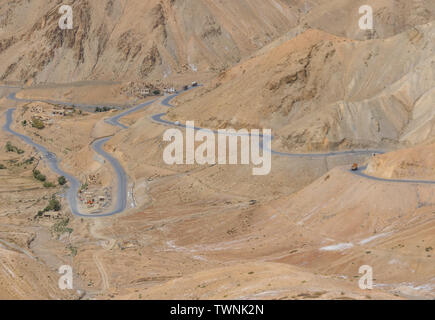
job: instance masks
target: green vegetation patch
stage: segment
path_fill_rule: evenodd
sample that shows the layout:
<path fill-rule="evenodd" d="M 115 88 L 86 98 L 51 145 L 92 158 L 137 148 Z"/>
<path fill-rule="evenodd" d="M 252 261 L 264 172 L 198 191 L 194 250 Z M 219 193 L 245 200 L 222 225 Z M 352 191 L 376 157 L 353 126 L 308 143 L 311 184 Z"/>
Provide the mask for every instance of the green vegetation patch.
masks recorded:
<path fill-rule="evenodd" d="M 57 186 L 55 184 L 51 182 L 45 181 L 43 184 L 44 187 L 47 188 L 53 188 Z"/>
<path fill-rule="evenodd" d="M 111 108 L 106 106 L 104 107 L 96 107 L 95 113 L 96 112 L 98 113 L 103 112 L 107 112 L 113 109 Z"/>
<path fill-rule="evenodd" d="M 68 182 L 67 181 L 65 177 L 63 176 L 62 176 L 58 178 L 58 181 L 59 185 L 63 186 L 64 185 Z"/>
<path fill-rule="evenodd" d="M 6 151 L 9 152 L 16 152 L 18 154 L 23 154 L 24 152 L 24 150 L 20 149 L 17 147 L 13 145 L 12 144 L 9 140 L 6 144 Z"/>
<path fill-rule="evenodd" d="M 44 182 L 46 181 L 46 176 L 42 174 L 39 170 L 35 169 L 33 171 L 33 175 L 35 179 L 39 181 Z"/>
<path fill-rule="evenodd" d="M 35 117 L 33 117 L 32 120 L 32 127 L 36 128 L 40 130 L 44 129 L 45 127 L 45 126 L 42 120 L 39 119 Z"/>
<path fill-rule="evenodd" d="M 66 233 L 70 233 L 70 235 L 73 231 L 73 229 L 68 227 L 67 227 L 69 223 L 69 218 L 64 218 L 53 225 L 52 230 L 56 233 L 61 234 Z"/>

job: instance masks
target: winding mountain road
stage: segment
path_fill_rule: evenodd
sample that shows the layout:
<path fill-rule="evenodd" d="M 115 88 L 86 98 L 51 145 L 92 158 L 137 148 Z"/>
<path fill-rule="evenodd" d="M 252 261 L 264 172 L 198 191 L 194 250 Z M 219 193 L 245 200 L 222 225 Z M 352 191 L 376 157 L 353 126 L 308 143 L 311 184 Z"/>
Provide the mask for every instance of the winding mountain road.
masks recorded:
<path fill-rule="evenodd" d="M 287 153 L 281 152 L 266 148 L 263 144 L 261 148 L 265 151 L 270 151 L 274 155 L 297 158 L 314 158 L 319 157 L 319 158 L 336 156 L 349 155 L 374 154 L 383 154 L 385 151 L 377 150 L 354 150 L 340 151 L 324 153 Z M 169 126 L 174 126 L 184 128 L 191 128 L 195 130 L 201 130 L 210 132 L 218 134 L 217 130 L 206 129 L 198 127 L 189 127 L 183 124 L 170 121 L 161 118 L 167 114 L 165 113 L 160 113 L 152 116 L 152 120 L 157 123 Z M 174 106 L 170 104 L 170 101 L 180 94 L 178 93 L 168 97 L 162 101 L 162 105 L 170 108 L 174 108 Z M 263 137 L 262 133 L 259 137 Z M 273 136 L 270 138 L 273 139 Z"/>
<path fill-rule="evenodd" d="M 361 167 L 358 171 L 350 171 L 354 174 L 361 177 L 372 180 L 377 181 L 383 182 L 398 183 L 419 184 L 435 184 L 435 180 L 422 180 L 402 179 L 389 179 L 372 176 L 365 174 L 364 172 L 367 168 L 367 166 L 363 166 L 365 167 Z"/>
<path fill-rule="evenodd" d="M 322 153 L 286 153 L 268 149 L 262 145 L 262 150 L 269 151 L 274 155 L 296 158 L 304 158 L 329 157 L 347 155 L 359 155 L 366 154 L 370 155 L 377 154 L 383 154 L 386 152 L 382 150 L 353 150 Z M 365 174 L 364 171 L 368 168 L 365 166 L 356 171 L 349 170 L 349 172 L 361 177 L 375 181 L 395 183 L 422 184 L 435 184 L 435 180 L 418 180 L 396 179 L 389 179 L 376 177 Z M 168 126 L 187 128 L 185 124 L 178 123 L 163 119 L 161 118 L 167 114 L 165 113 L 159 113 L 151 117 L 154 122 Z M 162 101 L 162 105 L 170 108 L 174 108 L 174 106 L 170 104 L 171 100 L 178 96 L 179 92 L 166 98 Z M 214 133 L 218 133 L 218 131 L 196 127 L 191 127 L 195 130 L 203 130 L 210 131 Z"/>
<path fill-rule="evenodd" d="M 98 214 L 86 214 L 79 211 L 77 196 L 81 184 L 79 180 L 72 175 L 62 170 L 59 166 L 59 161 L 54 153 L 50 152 L 47 148 L 35 142 L 29 137 L 19 133 L 11 129 L 11 125 L 13 121 L 13 114 L 16 109 L 12 108 L 7 110 L 6 115 L 6 122 L 3 128 L 4 131 L 16 136 L 23 140 L 24 142 L 38 150 L 52 171 L 61 176 L 65 176 L 69 183 L 69 187 L 66 196 L 72 213 L 77 216 L 82 217 L 88 217 L 92 218 L 113 216 L 124 211 L 127 205 L 127 176 L 124 169 L 117 159 L 102 149 L 106 143 L 112 137 L 106 137 L 95 140 L 91 145 L 93 150 L 104 158 L 112 166 L 116 176 L 116 206 L 109 212 Z M 115 116 L 104 120 L 110 124 L 124 129 L 129 128 L 118 121 L 122 118 L 155 102 L 157 100 L 152 100 L 120 113 Z M 51 103 L 68 106 L 77 106 L 96 107 L 94 106 L 76 104 L 65 102 L 46 100 L 43 101 L 38 99 L 34 100 L 17 98 L 15 93 L 8 94 L 8 99 L 18 102 L 32 102 L 37 101 Z"/>
<path fill-rule="evenodd" d="M 89 217 L 93 218 L 113 216 L 124 211 L 127 205 L 127 176 L 119 161 L 112 156 L 103 149 L 105 144 L 112 137 L 106 137 L 95 140 L 92 144 L 93 150 L 109 162 L 113 168 L 116 175 L 116 196 L 117 202 L 115 208 L 109 212 L 100 214 L 82 214 L 78 208 L 77 194 L 81 185 L 78 179 L 64 171 L 59 166 L 59 161 L 54 153 L 51 152 L 41 145 L 36 143 L 29 137 L 14 131 L 10 127 L 13 121 L 13 114 L 15 108 L 7 109 L 6 116 L 6 121 L 3 130 L 22 139 L 24 142 L 36 148 L 47 162 L 50 168 L 57 174 L 65 177 L 69 181 L 70 186 L 67 192 L 67 199 L 73 214 L 80 217 Z M 354 150 L 323 153 L 286 153 L 267 149 L 261 141 L 263 151 L 270 151 L 273 155 L 296 158 L 312 158 L 331 157 L 345 155 L 380 154 L 385 152 L 381 150 Z M 377 181 L 399 183 L 422 184 L 435 184 L 435 181 L 427 180 L 411 180 L 387 179 L 370 176 L 363 172 L 367 167 L 363 167 L 358 171 L 349 171 L 352 173 L 361 177 Z M 129 109 L 105 120 L 106 123 L 122 128 L 127 130 L 127 126 L 119 122 L 120 119 L 154 103 L 157 100 L 153 100 Z M 68 102 L 34 99 L 36 100 L 17 98 L 15 93 L 8 94 L 8 99 L 19 102 L 33 102 L 37 101 L 51 103 L 68 106 L 93 107 L 98 107 L 91 105 L 75 104 Z M 152 121 L 159 124 L 176 127 L 187 128 L 184 124 L 163 119 L 162 118 L 167 113 L 160 113 L 152 116 Z M 169 96 L 162 100 L 161 105 L 172 108 L 175 107 L 169 103 L 183 91 Z M 192 128 L 196 130 L 205 130 L 217 133 L 215 130 L 205 129 L 197 127 Z"/>

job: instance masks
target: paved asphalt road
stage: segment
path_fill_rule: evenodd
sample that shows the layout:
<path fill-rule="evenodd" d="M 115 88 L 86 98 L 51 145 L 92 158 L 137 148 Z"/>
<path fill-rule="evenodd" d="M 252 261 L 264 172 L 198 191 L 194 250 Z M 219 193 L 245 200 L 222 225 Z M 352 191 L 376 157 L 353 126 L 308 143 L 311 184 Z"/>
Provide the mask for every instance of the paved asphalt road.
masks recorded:
<path fill-rule="evenodd" d="M 268 151 L 275 155 L 288 157 L 303 158 L 310 157 L 308 158 L 323 157 L 328 157 L 346 155 L 376 154 L 383 154 L 385 151 L 377 150 L 355 150 L 341 151 L 325 153 L 285 153 L 268 149 L 262 145 L 263 150 Z M 160 113 L 152 116 L 152 120 L 158 123 L 170 126 L 175 126 L 184 128 L 188 127 L 185 124 L 177 123 L 162 119 L 162 117 L 166 115 L 166 113 Z M 170 104 L 170 101 L 180 94 L 178 93 L 168 97 L 162 101 L 162 105 L 168 107 L 173 108 L 174 106 Z M 194 130 L 203 130 L 215 133 L 219 132 L 215 130 L 205 129 L 197 127 L 193 127 Z M 271 138 L 273 139 L 273 135 Z"/>
<path fill-rule="evenodd" d="M 93 150 L 104 158 L 113 168 L 116 175 L 116 196 L 117 202 L 115 207 L 112 211 L 100 214 L 84 214 L 79 211 L 77 201 L 77 194 L 81 185 L 80 181 L 70 174 L 60 169 L 58 160 L 55 154 L 50 152 L 43 146 L 36 143 L 29 137 L 14 131 L 10 128 L 13 121 L 13 113 L 16 108 L 10 108 L 6 114 L 6 121 L 3 130 L 22 139 L 23 141 L 37 149 L 41 154 L 43 159 L 46 160 L 49 166 L 54 172 L 60 176 L 65 176 L 69 183 L 69 187 L 67 193 L 67 199 L 73 214 L 80 217 L 105 217 L 114 215 L 122 212 L 126 209 L 127 203 L 127 188 L 128 180 L 125 171 L 119 162 L 112 156 L 103 149 L 106 142 L 110 140 L 110 137 L 107 137 L 95 140 L 92 144 Z M 139 110 L 154 103 L 157 100 L 153 100 L 134 107 L 105 120 L 105 122 L 124 129 L 129 128 L 118 121 L 123 117 Z M 33 100 L 23 99 L 16 98 L 15 92 L 8 95 L 8 99 L 20 102 L 33 102 Z M 48 102 L 52 100 L 46 100 L 45 102 L 69 106 L 74 104 L 65 102 Z M 81 105 L 87 107 L 95 107 L 97 106 Z M 79 106 L 77 103 L 73 105 Z"/>
<path fill-rule="evenodd" d="M 123 129 L 127 129 L 128 127 L 123 124 L 119 122 L 120 119 L 135 112 L 136 112 L 141 109 L 154 103 L 157 100 L 151 100 L 153 101 L 146 102 L 135 107 L 129 109 L 113 117 L 106 119 L 105 122 L 115 126 L 121 127 Z"/>
<path fill-rule="evenodd" d="M 96 140 L 92 145 L 92 148 L 112 165 L 116 174 L 117 186 L 116 185 L 117 197 L 117 203 L 115 209 L 107 213 L 91 215 L 82 213 L 78 210 L 77 199 L 77 193 L 81 185 L 79 181 L 75 177 L 60 169 L 58 160 L 55 154 L 50 152 L 44 147 L 32 141 L 29 137 L 13 131 L 10 127 L 13 120 L 13 112 L 16 110 L 13 108 L 6 111 L 6 123 L 3 127 L 3 130 L 20 138 L 28 144 L 36 148 L 47 162 L 50 168 L 57 174 L 64 177 L 69 181 L 70 187 L 67 192 L 67 198 L 73 214 L 82 217 L 105 217 L 114 215 L 123 212 L 127 205 L 127 176 L 121 164 L 113 157 L 103 150 L 103 146 L 111 137 L 107 137 Z M 286 153 L 270 150 L 274 155 L 299 158 L 328 157 L 344 155 L 381 154 L 385 152 L 378 150 L 355 150 L 325 153 L 312 153 L 308 154 L 292 153 Z M 122 118 L 154 103 L 157 100 L 153 100 L 134 107 L 105 120 L 109 124 L 125 129 L 129 128 L 118 121 Z M 367 168 L 363 167 L 358 171 L 350 171 L 354 174 L 369 179 L 378 181 L 399 183 L 426 184 L 435 184 L 435 181 L 421 180 L 408 180 L 386 179 L 369 176 L 362 172 Z M 169 121 L 161 118 L 167 113 L 160 113 L 152 116 L 152 120 L 163 125 L 176 126 L 186 128 L 186 125 Z M 52 103 L 69 106 L 86 107 L 98 107 L 94 105 L 84 105 L 48 100 L 42 102 Z M 162 105 L 169 107 L 173 107 L 169 102 L 183 92 L 181 92 L 167 97 L 162 101 Z M 42 101 L 36 100 L 20 99 L 16 98 L 15 92 L 8 95 L 9 99 L 20 102 L 25 102 Z M 216 131 L 194 127 L 195 130 L 207 130 L 216 133 Z M 263 150 L 268 150 L 263 146 Z"/>
<path fill-rule="evenodd" d="M 346 155 L 359 155 L 366 154 L 370 155 L 375 154 L 382 154 L 386 152 L 379 150 L 355 150 L 343 151 L 324 153 L 310 153 L 306 154 L 296 153 L 285 153 L 277 151 L 270 150 L 272 154 L 286 157 L 303 158 L 328 157 Z M 348 170 L 352 173 L 361 177 L 376 181 L 398 183 L 423 184 L 435 184 L 435 181 L 429 180 L 424 180 L 388 179 L 375 177 L 365 174 L 364 172 L 368 167 L 362 167 L 357 171 Z M 177 123 L 162 119 L 162 117 L 166 115 L 166 113 L 160 113 L 152 116 L 152 120 L 157 123 L 169 126 L 174 126 L 184 128 L 188 127 L 185 124 Z M 162 104 L 167 107 L 173 108 L 174 106 L 170 104 L 171 100 L 180 94 L 178 93 L 168 97 L 162 101 Z M 217 131 L 195 127 L 192 128 L 195 130 L 201 130 L 212 131 L 213 133 L 217 133 Z M 269 151 L 263 145 L 263 150 Z"/>
<path fill-rule="evenodd" d="M 435 184 L 435 180 L 417 180 L 397 179 L 390 179 L 380 178 L 368 175 L 363 172 L 367 169 L 367 166 L 363 166 L 365 167 L 361 167 L 358 171 L 351 171 L 353 174 L 372 180 L 384 182 L 399 183 L 420 184 Z"/>

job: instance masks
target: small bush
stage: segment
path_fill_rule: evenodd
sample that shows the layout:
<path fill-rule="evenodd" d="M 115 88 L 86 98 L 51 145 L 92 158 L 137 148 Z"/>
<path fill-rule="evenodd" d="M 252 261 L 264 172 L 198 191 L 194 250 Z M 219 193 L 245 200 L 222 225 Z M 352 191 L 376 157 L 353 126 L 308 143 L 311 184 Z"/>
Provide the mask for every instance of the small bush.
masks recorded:
<path fill-rule="evenodd" d="M 102 112 L 107 112 L 111 110 L 111 108 L 106 106 L 104 107 L 96 107 L 96 110 L 95 110 L 97 113 Z"/>
<path fill-rule="evenodd" d="M 6 148 L 7 152 L 14 152 L 15 150 L 15 148 L 9 140 L 6 144 Z"/>
<path fill-rule="evenodd" d="M 37 216 L 38 217 L 42 217 L 45 212 L 54 211 L 58 212 L 59 211 L 61 210 L 61 203 L 56 199 L 54 195 L 53 195 L 47 206 L 42 210 L 38 211 Z"/>
<path fill-rule="evenodd" d="M 30 157 L 30 158 L 25 160 L 22 164 L 24 165 L 28 165 L 33 163 L 35 159 L 34 157 Z"/>
<path fill-rule="evenodd" d="M 55 186 L 56 185 L 51 182 L 45 181 L 43 185 L 45 188 L 54 188 Z"/>
<path fill-rule="evenodd" d="M 48 205 L 45 209 L 45 211 L 55 211 L 57 212 L 61 210 L 61 205 L 59 201 L 54 196 L 50 201 Z"/>
<path fill-rule="evenodd" d="M 6 169 L 6 166 L 2 164 L 0 164 L 0 170 L 2 170 Z"/>
<path fill-rule="evenodd" d="M 63 185 L 62 186 L 66 184 L 67 182 L 66 178 L 63 176 L 62 176 L 58 178 L 58 181 L 59 185 Z"/>
<path fill-rule="evenodd" d="M 36 128 L 40 130 L 44 129 L 45 127 L 45 126 L 42 120 L 39 119 L 34 117 L 33 119 L 32 117 L 32 127 Z"/>
<path fill-rule="evenodd" d="M 59 234 L 66 233 L 64 232 L 72 233 L 73 231 L 73 229 L 72 228 L 68 228 L 67 226 L 69 223 L 69 218 L 64 218 L 64 219 L 58 222 L 52 227 L 53 231 Z"/>
<path fill-rule="evenodd" d="M 34 171 L 33 169 L 33 175 L 35 179 L 39 181 L 44 182 L 46 181 L 46 176 L 42 174 L 41 173 L 40 171 L 35 169 Z"/>
<path fill-rule="evenodd" d="M 161 91 L 159 90 L 154 90 L 153 93 L 155 95 L 160 95 Z"/>
<path fill-rule="evenodd" d="M 24 150 L 20 149 L 17 147 L 13 145 L 12 144 L 9 140 L 6 144 L 6 151 L 9 152 L 15 152 L 19 154 L 23 154 L 24 152 Z"/>
<path fill-rule="evenodd" d="M 75 257 L 77 254 L 77 248 L 71 245 L 69 245 L 68 248 L 70 251 L 72 256 Z"/>

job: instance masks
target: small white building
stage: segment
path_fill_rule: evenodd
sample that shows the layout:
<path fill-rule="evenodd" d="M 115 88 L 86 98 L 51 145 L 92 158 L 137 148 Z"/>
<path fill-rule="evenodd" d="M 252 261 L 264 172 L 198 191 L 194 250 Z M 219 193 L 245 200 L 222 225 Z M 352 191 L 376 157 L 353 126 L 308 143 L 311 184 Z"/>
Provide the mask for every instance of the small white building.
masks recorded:
<path fill-rule="evenodd" d="M 145 88 L 140 90 L 140 95 L 144 97 L 149 95 L 150 94 L 150 90 L 149 88 Z"/>

